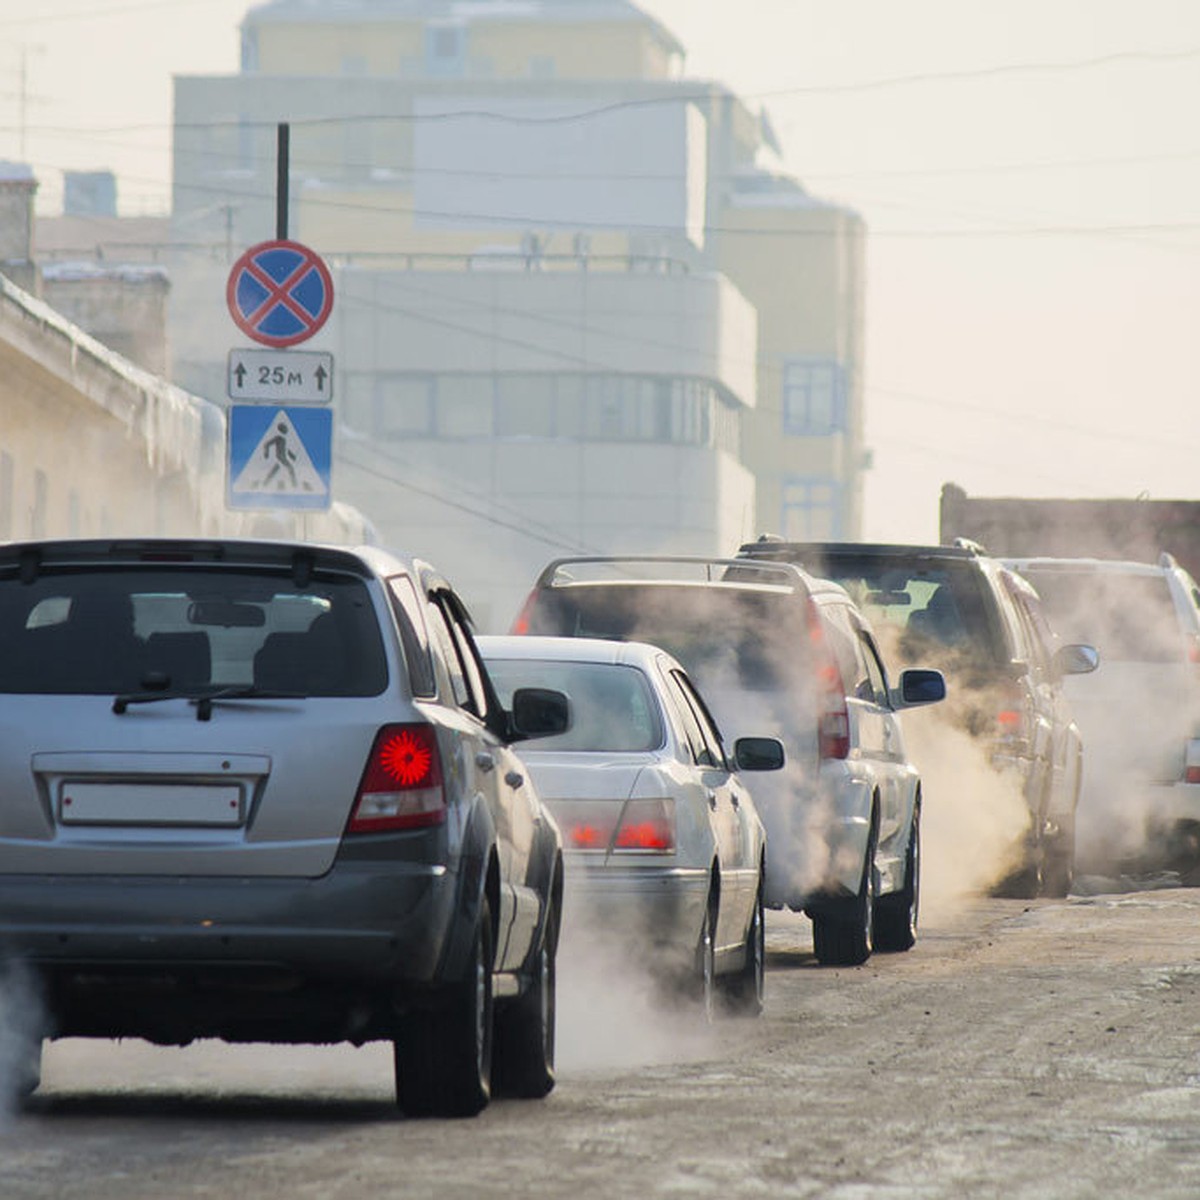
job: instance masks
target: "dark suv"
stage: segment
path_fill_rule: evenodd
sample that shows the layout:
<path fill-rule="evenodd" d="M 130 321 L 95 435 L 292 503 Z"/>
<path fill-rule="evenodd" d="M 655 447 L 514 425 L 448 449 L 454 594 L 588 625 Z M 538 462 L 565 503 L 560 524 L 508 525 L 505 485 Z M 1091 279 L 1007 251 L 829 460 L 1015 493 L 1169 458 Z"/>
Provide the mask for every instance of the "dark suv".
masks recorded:
<path fill-rule="evenodd" d="M 1061 645 L 1043 615 L 1036 591 L 1022 578 L 974 544 L 961 540 L 950 546 L 786 542 L 766 537 L 740 547 L 739 557 L 791 563 L 843 585 L 868 615 L 901 664 L 919 659 L 943 670 L 959 700 L 949 711 L 960 726 L 983 743 L 994 767 L 1016 776 L 1031 814 L 1022 861 L 1001 887 L 1007 894 L 1063 896 L 1073 881 L 1075 817 L 1082 771 L 1082 739 L 1063 694 L 1062 677 L 1094 670 L 1099 660 L 1092 646 Z"/>

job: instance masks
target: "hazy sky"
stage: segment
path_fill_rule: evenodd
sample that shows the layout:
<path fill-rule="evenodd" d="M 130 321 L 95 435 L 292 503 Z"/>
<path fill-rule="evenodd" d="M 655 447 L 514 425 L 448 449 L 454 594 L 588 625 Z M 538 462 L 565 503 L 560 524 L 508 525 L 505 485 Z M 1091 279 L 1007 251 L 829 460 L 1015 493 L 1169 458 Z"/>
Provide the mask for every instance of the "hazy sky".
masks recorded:
<path fill-rule="evenodd" d="M 789 167 L 815 192 L 855 206 L 868 221 L 867 433 L 875 464 L 868 477 L 866 537 L 898 540 L 935 539 L 938 491 L 947 479 L 979 494 L 1200 497 L 1200 336 L 1200 3 L 1192 0 L 642 0 L 688 47 L 688 74 L 719 78 L 771 112 Z M 42 183 L 41 209 L 58 211 L 63 168 L 117 170 L 122 212 L 164 211 L 168 189 L 172 74 L 235 72 L 242 0 L 0 0 L 0 157 L 31 161 Z M 21 63 L 26 65 L 22 156 Z"/>

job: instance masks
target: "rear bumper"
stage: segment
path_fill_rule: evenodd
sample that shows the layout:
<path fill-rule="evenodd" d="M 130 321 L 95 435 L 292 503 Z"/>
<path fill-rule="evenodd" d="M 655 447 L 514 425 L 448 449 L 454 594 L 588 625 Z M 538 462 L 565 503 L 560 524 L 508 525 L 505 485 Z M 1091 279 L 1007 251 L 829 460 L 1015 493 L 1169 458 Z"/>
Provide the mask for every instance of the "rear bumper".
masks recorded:
<path fill-rule="evenodd" d="M 852 895 L 859 890 L 870 829 L 872 782 L 858 762 L 830 759 L 822 764 L 816 793 L 808 796 L 796 791 L 754 797 L 767 834 L 764 898 L 767 907 L 802 910 L 818 898 Z"/>
<path fill-rule="evenodd" d="M 658 865 L 630 866 L 601 866 L 568 854 L 565 869 L 564 921 L 592 941 L 607 941 L 653 957 L 656 963 L 689 968 L 699 938 L 710 888 L 710 872 L 705 868 Z"/>
<path fill-rule="evenodd" d="M 240 968 L 276 971 L 314 980 L 419 985 L 435 984 L 457 911 L 458 877 L 443 866 L 340 861 L 321 878 L 22 876 L 0 876 L 0 955 L 23 960 L 50 975 L 117 972 L 127 975 L 194 968 L 221 969 L 232 976 Z"/>

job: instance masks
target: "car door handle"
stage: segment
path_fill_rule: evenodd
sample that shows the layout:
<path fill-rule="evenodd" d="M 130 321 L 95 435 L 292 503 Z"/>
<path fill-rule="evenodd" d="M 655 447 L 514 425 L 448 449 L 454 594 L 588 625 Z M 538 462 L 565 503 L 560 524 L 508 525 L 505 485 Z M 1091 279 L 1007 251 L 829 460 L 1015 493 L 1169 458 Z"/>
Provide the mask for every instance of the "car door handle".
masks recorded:
<path fill-rule="evenodd" d="M 707 791 L 707 800 L 711 809 L 715 810 L 717 806 L 717 794 L 713 791 Z"/>
<path fill-rule="evenodd" d="M 735 793 L 731 793 L 731 800 L 732 804 L 735 809 L 740 808 L 740 801 L 738 795 Z"/>
<path fill-rule="evenodd" d="M 485 772 L 489 772 L 495 768 L 495 759 L 490 753 L 484 752 L 478 752 L 475 757 L 475 763 L 478 768 Z"/>
<path fill-rule="evenodd" d="M 505 773 L 504 780 L 507 785 L 515 789 L 521 787 L 524 782 L 524 776 L 518 772 L 514 770 Z"/>

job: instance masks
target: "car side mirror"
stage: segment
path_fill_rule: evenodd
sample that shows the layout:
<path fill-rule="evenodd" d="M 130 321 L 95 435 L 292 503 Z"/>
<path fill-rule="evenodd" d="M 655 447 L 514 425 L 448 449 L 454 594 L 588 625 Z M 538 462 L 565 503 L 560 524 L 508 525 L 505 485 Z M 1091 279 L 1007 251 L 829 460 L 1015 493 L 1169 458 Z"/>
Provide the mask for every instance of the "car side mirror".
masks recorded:
<path fill-rule="evenodd" d="M 783 744 L 779 739 L 768 737 L 743 737 L 736 740 L 734 747 L 734 762 L 739 771 L 772 771 L 782 769 L 785 762 L 785 753 Z"/>
<path fill-rule="evenodd" d="M 513 693 L 510 726 L 513 741 L 536 737 L 551 736 L 567 732 L 571 728 L 572 718 L 570 702 L 566 694 L 556 690 L 534 687 L 517 688 Z"/>
<path fill-rule="evenodd" d="M 1100 661 L 1100 654 L 1093 645 L 1072 643 L 1061 646 L 1053 655 L 1053 666 L 1057 674 L 1061 676 L 1091 673 L 1098 668 Z"/>
<path fill-rule="evenodd" d="M 912 708 L 932 704 L 946 699 L 946 683 L 941 671 L 929 669 L 908 669 L 901 673 L 898 685 L 891 690 L 890 697 L 893 709 L 901 709 Z"/>

